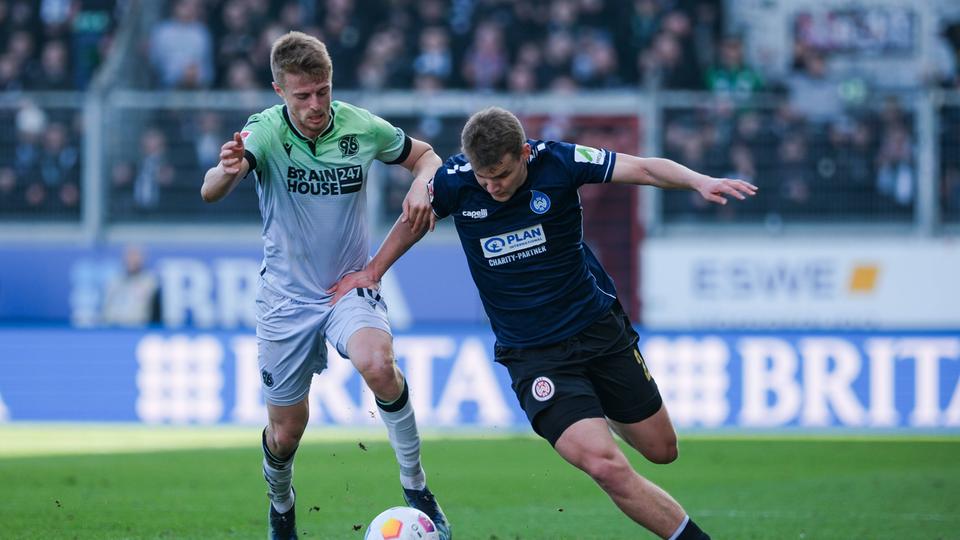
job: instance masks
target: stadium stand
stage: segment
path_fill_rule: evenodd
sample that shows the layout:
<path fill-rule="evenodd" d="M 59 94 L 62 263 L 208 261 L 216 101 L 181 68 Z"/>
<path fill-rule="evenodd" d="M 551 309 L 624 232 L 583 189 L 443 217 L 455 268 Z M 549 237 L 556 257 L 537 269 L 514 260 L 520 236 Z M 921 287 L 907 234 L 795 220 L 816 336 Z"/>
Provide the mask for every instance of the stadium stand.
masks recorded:
<path fill-rule="evenodd" d="M 142 29 L 115 55 L 127 58 L 126 68 L 102 89 L 131 88 L 152 93 L 129 107 L 118 105 L 123 100 L 105 99 L 100 121 L 107 127 L 96 141 L 103 156 L 102 171 L 95 171 L 105 193 L 102 223 L 135 223 L 203 219 L 211 210 L 196 197 L 197 178 L 216 157 L 218 145 L 244 122 L 245 117 L 276 100 L 270 96 L 269 45 L 278 34 L 294 28 L 317 34 L 331 49 L 337 92 L 467 92 L 471 96 L 589 95 L 593 92 L 637 93 L 654 103 L 640 111 L 622 111 L 641 120 L 612 126 L 610 140 L 618 150 L 666 155 L 712 174 L 749 178 L 764 189 L 754 205 L 705 211 L 686 194 L 667 193 L 653 208 L 658 223 L 763 223 L 775 229 L 784 223 L 911 223 L 917 221 L 922 174 L 937 174 L 935 222 L 960 223 L 958 105 L 949 92 L 959 88 L 960 23 L 942 19 L 937 41 L 938 61 L 912 88 L 888 88 L 829 60 L 838 47 L 806 31 L 803 16 L 797 19 L 789 70 L 777 72 L 747 55 L 748 30 L 734 27 L 721 3 L 709 1 L 497 0 L 284 0 L 172 0 L 168 2 L 19 0 L 0 2 L 0 27 L 6 35 L 0 57 L 0 117 L 6 120 L 0 130 L 0 209 L 4 216 L 40 220 L 79 220 L 84 206 L 85 125 L 84 93 L 68 101 L 30 98 L 34 91 L 86 91 L 111 51 L 125 16 Z M 428 114 L 419 111 L 385 116 L 412 134 L 431 141 L 443 156 L 457 151 L 458 129 L 469 111 L 449 110 Z M 378 171 L 375 210 L 384 223 L 397 213 L 407 179 L 400 171 Z M 212 211 L 222 220 L 255 223 L 258 218 L 253 190 L 245 190 Z M 182 107 L 154 91 L 198 91 L 220 96 L 217 107 Z M 529 131 L 532 137 L 578 138 L 572 113 Z M 924 141 L 929 138 L 934 167 L 923 169 Z M 923 91 L 946 90 L 947 99 L 925 99 Z M 616 194 L 598 198 L 597 205 L 613 205 Z M 924 109 L 933 107 L 931 122 Z"/>

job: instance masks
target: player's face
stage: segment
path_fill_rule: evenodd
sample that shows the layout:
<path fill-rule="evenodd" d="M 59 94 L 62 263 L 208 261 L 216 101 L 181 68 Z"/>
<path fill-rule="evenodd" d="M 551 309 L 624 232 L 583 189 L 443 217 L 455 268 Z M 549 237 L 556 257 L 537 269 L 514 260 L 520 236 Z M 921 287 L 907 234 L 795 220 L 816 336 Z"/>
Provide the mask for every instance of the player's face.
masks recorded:
<path fill-rule="evenodd" d="M 283 87 L 274 82 L 274 89 L 283 99 L 287 106 L 291 119 L 300 131 L 309 138 L 315 138 L 327 127 L 330 118 L 331 96 L 331 82 L 327 79 L 323 79 L 305 74 L 293 73 L 285 73 Z"/>
<path fill-rule="evenodd" d="M 508 153 L 503 156 L 495 165 L 475 170 L 475 176 L 478 182 L 496 202 L 507 202 L 526 181 L 528 159 L 530 155 L 530 145 L 525 143 L 519 156 L 514 156 Z"/>

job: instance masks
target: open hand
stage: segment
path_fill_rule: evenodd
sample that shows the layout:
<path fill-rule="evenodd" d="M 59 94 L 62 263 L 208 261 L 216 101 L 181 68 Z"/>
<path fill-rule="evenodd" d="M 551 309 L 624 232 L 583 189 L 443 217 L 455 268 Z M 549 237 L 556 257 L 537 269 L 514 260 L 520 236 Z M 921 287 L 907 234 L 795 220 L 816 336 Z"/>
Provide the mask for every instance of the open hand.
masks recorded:
<path fill-rule="evenodd" d="M 358 288 L 362 288 L 379 289 L 379 281 L 374 278 L 373 272 L 366 268 L 357 272 L 349 273 L 345 275 L 335 284 L 326 291 L 328 294 L 332 294 L 331 305 L 335 305 L 340 298 Z"/>
<path fill-rule="evenodd" d="M 697 189 L 703 198 L 710 202 L 725 205 L 727 202 L 727 196 L 733 197 L 740 200 L 744 200 L 748 196 L 754 196 L 759 187 L 741 180 L 731 179 L 708 178 Z"/>

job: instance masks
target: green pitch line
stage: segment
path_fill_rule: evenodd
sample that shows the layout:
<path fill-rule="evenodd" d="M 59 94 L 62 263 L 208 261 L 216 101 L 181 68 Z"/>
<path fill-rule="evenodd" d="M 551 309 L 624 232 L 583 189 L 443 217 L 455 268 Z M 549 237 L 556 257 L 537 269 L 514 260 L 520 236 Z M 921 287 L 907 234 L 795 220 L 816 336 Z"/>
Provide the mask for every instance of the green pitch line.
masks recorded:
<path fill-rule="evenodd" d="M 955 539 L 960 528 L 960 440 L 948 437 L 931 441 L 904 438 L 849 440 L 835 437 L 723 438 L 700 435 L 681 438 L 679 461 L 660 467 L 629 453 L 637 470 L 672 493 L 701 525 L 716 539 Z M 32 429 L 60 434 L 149 439 L 151 432 L 163 434 L 149 444 L 208 444 L 206 449 L 9 457 L 0 460 L 0 538 L 160 539 L 215 539 L 262 538 L 265 533 L 266 503 L 257 428 L 169 429 L 40 426 L 4 426 L 0 431 L 0 447 L 9 447 L 11 435 L 29 436 Z M 458 540 L 570 540 L 650 538 L 617 512 L 604 494 L 583 474 L 571 468 L 542 441 L 531 437 L 480 437 L 474 434 L 457 439 L 428 438 L 423 447 L 429 481 L 454 525 Z M 392 449 L 373 431 L 310 434 L 297 453 L 296 481 L 301 539 L 361 540 L 363 526 L 383 509 L 402 503 Z"/>

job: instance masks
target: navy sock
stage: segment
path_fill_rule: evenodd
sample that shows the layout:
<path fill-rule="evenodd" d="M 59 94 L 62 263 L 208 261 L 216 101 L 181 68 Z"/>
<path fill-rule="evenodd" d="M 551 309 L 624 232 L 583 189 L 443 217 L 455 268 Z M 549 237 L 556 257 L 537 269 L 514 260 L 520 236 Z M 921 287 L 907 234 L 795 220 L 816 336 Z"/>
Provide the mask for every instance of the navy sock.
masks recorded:
<path fill-rule="evenodd" d="M 675 536 L 676 540 L 710 540 L 710 537 L 698 527 L 692 519 L 688 519 L 686 525 L 679 535 Z"/>

